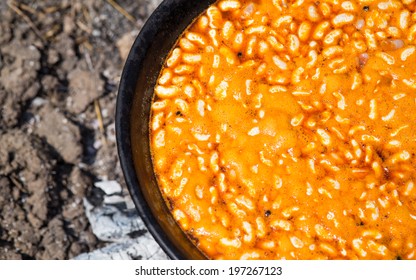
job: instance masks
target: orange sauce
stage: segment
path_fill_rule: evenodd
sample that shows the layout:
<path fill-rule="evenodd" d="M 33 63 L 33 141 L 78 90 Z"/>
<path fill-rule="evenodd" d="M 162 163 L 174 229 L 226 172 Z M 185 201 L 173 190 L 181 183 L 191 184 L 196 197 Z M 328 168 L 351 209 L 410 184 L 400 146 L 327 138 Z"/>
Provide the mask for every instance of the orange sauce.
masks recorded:
<path fill-rule="evenodd" d="M 161 191 L 179 225 L 210 259 L 416 259 L 416 156 L 416 62 L 416 1 L 368 0 L 274 1 L 270 0 L 244 1 L 226 0 L 215 3 L 191 25 L 180 38 L 166 61 L 156 85 L 150 125 L 150 134 L 154 165 Z"/>

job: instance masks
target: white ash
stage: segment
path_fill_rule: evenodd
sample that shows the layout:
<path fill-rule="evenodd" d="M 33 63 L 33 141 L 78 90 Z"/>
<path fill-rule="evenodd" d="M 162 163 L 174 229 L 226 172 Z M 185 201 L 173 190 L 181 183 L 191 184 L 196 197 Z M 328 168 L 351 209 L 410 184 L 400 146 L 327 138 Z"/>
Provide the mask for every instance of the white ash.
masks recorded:
<path fill-rule="evenodd" d="M 113 196 L 105 196 L 104 199 L 104 203 L 107 204 L 114 204 L 125 203 L 125 201 L 124 197 L 116 195 L 111 195 Z"/>
<path fill-rule="evenodd" d="M 108 246 L 94 251 L 90 253 L 85 253 L 80 255 L 75 258 L 77 260 L 134 260 L 138 259 L 157 260 L 162 260 L 169 259 L 147 230 L 145 225 L 139 216 L 130 197 L 121 195 L 122 190 L 120 185 L 114 181 L 107 182 L 100 182 L 93 184 L 105 192 L 103 204 L 99 206 L 95 207 L 86 199 L 83 200 L 87 218 L 91 225 L 94 235 L 102 241 L 111 242 Z"/>
<path fill-rule="evenodd" d="M 107 140 L 109 140 L 107 141 L 114 142 L 115 144 L 116 140 L 115 123 L 110 124 L 107 128 L 106 131 Z"/>
<path fill-rule="evenodd" d="M 95 207 L 89 203 L 87 199 L 84 199 L 84 205 L 87 217 L 90 222 L 93 232 L 99 240 L 110 242 L 116 242 L 121 241 L 131 233 L 140 230 L 145 229 L 145 226 L 138 216 L 135 212 L 135 209 L 124 209 L 120 210 L 124 205 L 120 205 L 104 204 L 98 207 Z"/>
<path fill-rule="evenodd" d="M 94 149 L 98 150 L 99 149 L 103 146 L 103 144 L 101 140 L 97 140 L 95 141 L 94 141 L 93 145 Z"/>
<path fill-rule="evenodd" d="M 122 188 L 118 182 L 116 181 L 100 181 L 102 182 L 98 182 L 94 183 L 94 186 L 103 190 L 107 195 L 111 195 L 122 192 Z"/>
<path fill-rule="evenodd" d="M 82 254 L 76 257 L 75 260 L 136 260 L 140 259 L 151 260 L 167 260 L 168 258 L 162 250 L 151 237 L 147 234 L 139 238 L 126 240 L 125 242 L 114 243 L 103 248 L 95 251 L 91 253 Z"/>

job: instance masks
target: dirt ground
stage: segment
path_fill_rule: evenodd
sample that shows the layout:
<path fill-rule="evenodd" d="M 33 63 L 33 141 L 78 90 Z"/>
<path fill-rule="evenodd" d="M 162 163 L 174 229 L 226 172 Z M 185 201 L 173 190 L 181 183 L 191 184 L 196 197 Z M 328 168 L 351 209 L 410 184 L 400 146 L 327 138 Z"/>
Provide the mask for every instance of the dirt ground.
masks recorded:
<path fill-rule="evenodd" d="M 87 198 L 92 205 L 102 202 L 103 192 L 92 185 L 95 181 L 114 180 L 124 184 L 117 156 L 115 139 L 114 122 L 115 104 L 118 86 L 124 60 L 135 37 L 146 19 L 161 1 L 155 0 L 37 0 L 12 1 L 2 0 L 0 4 L 0 259 L 70 259 L 82 253 L 92 251 L 105 245 L 94 236 L 85 214 L 83 199 Z"/>

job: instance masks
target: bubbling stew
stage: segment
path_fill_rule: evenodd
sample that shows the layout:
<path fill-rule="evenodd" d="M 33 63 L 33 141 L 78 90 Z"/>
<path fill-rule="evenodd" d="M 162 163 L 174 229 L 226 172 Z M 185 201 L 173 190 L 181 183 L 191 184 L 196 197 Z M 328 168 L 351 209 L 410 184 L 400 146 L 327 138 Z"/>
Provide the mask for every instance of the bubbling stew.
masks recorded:
<path fill-rule="evenodd" d="M 155 94 L 151 107 L 150 136 L 154 169 L 161 192 L 173 216 L 181 228 L 204 254 L 210 259 L 416 259 L 416 0 L 223 0 L 215 3 L 196 19 L 180 37 L 165 61 L 154 90 Z"/>

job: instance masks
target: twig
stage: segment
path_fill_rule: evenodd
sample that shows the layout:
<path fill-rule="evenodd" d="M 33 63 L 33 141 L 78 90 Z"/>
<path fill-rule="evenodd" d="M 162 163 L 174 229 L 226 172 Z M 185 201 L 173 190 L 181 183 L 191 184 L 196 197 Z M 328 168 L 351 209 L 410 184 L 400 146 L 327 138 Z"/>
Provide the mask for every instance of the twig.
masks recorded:
<path fill-rule="evenodd" d="M 25 20 L 29 26 L 33 31 L 41 40 L 43 43 L 47 43 L 45 39 L 39 30 L 36 26 L 27 15 L 22 12 L 16 5 L 14 2 L 15 1 L 8 1 L 8 6 L 17 14 L 23 18 L 23 20 Z"/>
<path fill-rule="evenodd" d="M 113 0 L 106 0 L 110 5 L 114 7 L 114 8 L 131 22 L 137 26 L 138 27 L 139 27 L 135 18 L 130 14 L 122 7 L 117 3 Z"/>

